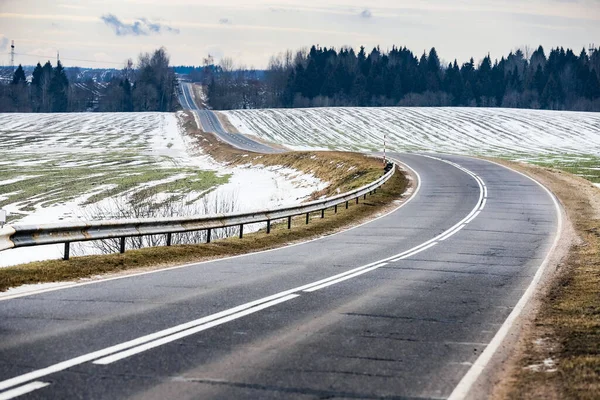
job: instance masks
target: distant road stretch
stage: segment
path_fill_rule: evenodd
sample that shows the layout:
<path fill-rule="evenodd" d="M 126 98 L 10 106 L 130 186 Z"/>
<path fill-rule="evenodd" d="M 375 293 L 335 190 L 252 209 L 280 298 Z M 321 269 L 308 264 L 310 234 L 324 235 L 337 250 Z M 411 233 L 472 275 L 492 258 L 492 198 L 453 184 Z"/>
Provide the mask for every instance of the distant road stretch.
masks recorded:
<path fill-rule="evenodd" d="M 267 153 L 279 153 L 283 151 L 252 140 L 245 136 L 240 134 L 227 132 L 222 125 L 214 112 L 210 110 L 203 110 L 199 109 L 193 99 L 192 92 L 192 83 L 180 82 L 182 92 L 179 96 L 179 101 L 184 109 L 193 111 L 198 115 L 203 131 L 216 134 L 219 138 L 233 146 L 242 150 L 254 152 Z"/>
<path fill-rule="evenodd" d="M 497 346 L 508 318 L 530 286 L 554 243 L 559 221 L 555 199 L 535 182 L 515 172 L 485 161 L 466 157 L 393 154 L 414 169 L 420 180 L 413 197 L 396 211 L 358 227 L 306 243 L 265 252 L 93 282 L 17 297 L 0 299 L 0 398 L 55 399 L 314 399 L 323 398 L 376 399 L 439 399 L 449 397 L 478 366 L 481 353 Z"/>

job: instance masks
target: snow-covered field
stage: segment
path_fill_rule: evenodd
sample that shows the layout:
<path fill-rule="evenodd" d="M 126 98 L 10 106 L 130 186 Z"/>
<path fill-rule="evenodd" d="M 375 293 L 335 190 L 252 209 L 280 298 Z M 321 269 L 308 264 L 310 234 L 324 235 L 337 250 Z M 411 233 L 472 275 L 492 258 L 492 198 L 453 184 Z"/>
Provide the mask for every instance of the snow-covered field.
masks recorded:
<path fill-rule="evenodd" d="M 412 150 L 456 153 L 511 154 L 555 154 L 559 153 L 580 154 L 600 154 L 600 114 L 515 109 L 455 108 L 319 108 L 307 109 L 240 110 L 223 112 L 242 133 L 251 134 L 298 149 L 316 148 L 325 149 L 330 148 L 364 150 L 378 150 L 382 148 L 383 134 L 387 135 L 389 147 L 398 151 Z"/>
<path fill-rule="evenodd" d="M 331 108 L 295 109 L 239 110 L 223 112 L 241 133 L 254 135 L 296 149 L 337 149 L 363 151 L 381 151 L 385 134 L 388 149 L 400 151 L 437 152 L 501 157 L 561 168 L 586 178 L 595 183 L 600 183 L 600 113 L 569 112 L 517 109 L 483 108 L 399 108 Z"/>
<path fill-rule="evenodd" d="M 202 202 L 205 195 L 209 197 L 207 204 L 216 204 L 219 198 L 235 201 L 237 212 L 297 203 L 327 185 L 314 177 L 284 168 L 238 167 L 231 169 L 194 150 L 190 140 L 180 128 L 178 114 L 161 113 L 71 113 L 67 114 L 0 114 L 0 208 L 9 210 L 9 224 L 35 224 L 84 219 L 100 207 L 105 209 L 117 199 L 146 196 L 162 199 L 169 198 L 192 205 Z M 44 246 L 11 250 L 0 253 L 0 267 L 29 261 L 62 257 L 62 246 Z"/>

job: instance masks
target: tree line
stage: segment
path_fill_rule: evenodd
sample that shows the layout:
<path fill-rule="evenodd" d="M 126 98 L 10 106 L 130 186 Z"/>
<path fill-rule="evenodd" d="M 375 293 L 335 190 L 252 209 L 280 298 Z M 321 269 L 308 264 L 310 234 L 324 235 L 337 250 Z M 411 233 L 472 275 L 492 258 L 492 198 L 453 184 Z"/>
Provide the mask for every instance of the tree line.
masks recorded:
<path fill-rule="evenodd" d="M 68 112 L 91 111 L 116 112 L 147 111 L 173 111 L 179 108 L 177 97 L 177 83 L 175 73 L 169 65 L 169 56 L 163 47 L 151 53 L 143 53 L 139 55 L 137 67 L 133 69 L 133 63 L 129 60 L 126 67 L 106 84 L 94 86 L 92 81 L 85 84 L 75 84 L 69 81 L 62 64 L 59 60 L 54 68 L 49 60 L 43 66 L 38 62 L 29 81 L 21 64 L 17 67 L 10 82 L 0 85 L 0 112 Z"/>
<path fill-rule="evenodd" d="M 231 61 L 227 61 L 227 66 L 214 69 L 207 87 L 209 105 L 217 109 L 282 107 L 363 106 L 445 106 L 500 107 L 592 111 L 600 111 L 600 52 L 597 48 L 589 53 L 584 49 L 577 56 L 571 49 L 555 48 L 547 54 L 541 45 L 533 51 L 528 48 L 517 50 L 494 62 L 488 54 L 477 65 L 473 58 L 461 65 L 456 61 L 446 64 L 440 60 L 435 47 L 418 57 L 406 47 L 395 47 L 385 52 L 378 47 L 367 53 L 362 46 L 357 54 L 351 47 L 339 49 L 313 46 L 309 50 L 291 51 L 272 57 L 264 77 L 244 68 L 231 69 Z"/>

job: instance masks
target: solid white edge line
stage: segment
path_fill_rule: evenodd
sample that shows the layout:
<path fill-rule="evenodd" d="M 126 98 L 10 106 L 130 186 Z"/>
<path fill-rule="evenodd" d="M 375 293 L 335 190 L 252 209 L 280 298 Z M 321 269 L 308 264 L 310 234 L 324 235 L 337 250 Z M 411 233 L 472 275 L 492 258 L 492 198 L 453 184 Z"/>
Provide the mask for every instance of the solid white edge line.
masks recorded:
<path fill-rule="evenodd" d="M 525 177 L 536 183 L 549 195 L 553 202 L 558 216 L 558 222 L 554 240 L 552 246 L 525 292 L 495 335 L 487 346 L 451 393 L 448 400 L 455 400 L 464 399 L 469 393 L 473 386 L 505 339 L 517 318 L 518 318 L 537 288 L 538 284 L 541 279 L 560 240 L 560 235 L 562 231 L 563 219 L 560 205 L 553 193 L 547 188 L 535 179 L 525 174 L 503 165 L 489 160 L 479 159 L 500 166 Z"/>
<path fill-rule="evenodd" d="M 38 370 L 0 382 L 0 390 L 10 387 L 84 363 L 122 351 L 158 339 L 163 338 L 168 335 L 180 333 L 184 330 L 189 331 L 199 328 L 198 325 L 232 314 L 240 310 L 244 310 L 272 299 L 279 299 L 292 293 L 313 287 L 321 283 L 330 281 L 335 278 L 366 269 L 373 265 L 387 261 L 399 255 L 389 257 L 322 280 L 288 290 L 208 316 L 132 340 L 87 354 Z M 419 181 L 418 187 L 408 200 L 391 212 L 353 228 L 353 229 L 389 215 L 399 209 L 413 199 L 421 187 L 421 179 L 417 172 L 406 164 L 401 162 L 414 172 Z M 407 251 L 413 253 L 402 256 L 405 258 L 435 245 L 436 237 Z M 458 168 L 472 176 L 473 174 L 463 168 Z M 480 198 L 483 193 L 480 186 Z M 183 266 L 170 268 L 171 269 L 182 268 Z M 122 278 L 118 277 L 107 280 L 112 280 Z M 437 237 L 447 234 L 443 233 Z M 230 258 L 237 258 L 241 255 Z M 321 239 L 317 238 L 310 241 Z M 400 254 L 406 254 L 406 251 Z"/>
<path fill-rule="evenodd" d="M 220 319 L 183 331 L 177 333 L 124 351 L 95 361 L 92 363 L 102 365 L 106 365 L 140 353 L 186 337 L 242 317 L 252 314 L 265 309 L 301 296 L 297 294 L 292 294 L 260 305 Z"/>
<path fill-rule="evenodd" d="M 35 381 L 28 384 L 0 393 L 0 400 L 9 400 L 26 394 L 50 385 L 50 383 L 38 381 Z"/>
<path fill-rule="evenodd" d="M 290 248 L 325 239 L 350 231 L 391 215 L 412 201 L 416 196 L 420 190 L 422 181 L 420 175 L 411 167 L 407 164 L 396 159 L 392 159 L 411 171 L 417 179 L 416 187 L 408 199 L 394 209 L 385 214 L 360 224 L 332 234 L 322 236 L 302 242 L 296 243 L 281 247 L 217 259 L 191 263 L 149 271 L 117 276 L 85 282 L 67 283 L 58 287 L 49 288 L 11 295 L 4 296 L 0 295 L 0 301 L 3 301 L 57 291 L 77 287 L 123 279 L 170 271 L 179 269 L 192 267 L 204 264 L 230 260 L 253 255 L 263 254 L 280 250 Z"/>
<path fill-rule="evenodd" d="M 67 369 L 73 366 L 94 360 L 164 336 L 213 320 L 240 310 L 245 309 L 272 299 L 281 297 L 313 286 L 368 267 L 382 261 L 377 261 L 370 264 L 315 282 L 270 296 L 208 316 L 138 338 L 68 360 L 6 380 L 0 382 L 0 390 L 14 386 L 57 372 Z M 108 278 L 100 281 L 86 282 L 57 288 L 53 288 L 38 292 L 19 295 L 13 297 L 22 297 L 74 287 L 78 287 L 100 282 L 104 282 L 178 269 L 211 262 L 211 261 L 195 263 L 154 271 L 149 271 L 131 275 Z M 406 201 L 396 208 L 388 213 L 359 225 L 352 227 L 347 230 L 330 235 L 325 237 L 330 237 L 365 225 L 395 212 L 413 200 L 421 188 L 421 177 L 412 167 L 402 162 L 398 162 L 413 172 L 417 179 L 416 189 Z M 304 242 L 291 245 L 286 247 L 293 247 L 325 238 L 321 237 Z M 223 260 L 239 258 L 248 255 L 241 255 L 220 259 Z M 275 251 L 280 249 L 272 249 L 250 254 L 257 254 Z"/>

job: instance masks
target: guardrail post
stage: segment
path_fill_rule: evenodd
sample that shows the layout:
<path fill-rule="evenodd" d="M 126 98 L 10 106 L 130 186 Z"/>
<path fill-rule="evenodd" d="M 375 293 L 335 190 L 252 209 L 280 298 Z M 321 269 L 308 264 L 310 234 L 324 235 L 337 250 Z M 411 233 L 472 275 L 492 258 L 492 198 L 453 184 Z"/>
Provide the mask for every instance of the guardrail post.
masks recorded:
<path fill-rule="evenodd" d="M 272 225 L 271 212 L 277 211 L 275 218 L 279 220 L 288 219 L 288 229 L 292 228 L 292 218 L 306 214 L 306 225 L 310 223 L 310 214 L 321 211 L 321 218 L 325 218 L 326 210 L 332 207 L 337 215 L 339 205 L 340 207 L 344 202 L 347 210 L 355 194 L 354 200 L 359 205 L 361 194 L 366 201 L 367 195 L 375 194 L 378 188 L 393 175 L 395 170 L 391 170 L 381 178 L 370 184 L 335 197 L 331 200 L 317 201 L 308 204 L 274 210 L 266 210 L 250 214 L 242 213 L 233 213 L 224 216 L 220 215 L 201 216 L 193 219 L 174 219 L 166 224 L 153 218 L 148 218 L 141 221 L 124 221 L 112 224 L 98 224 L 93 221 L 71 225 L 43 226 L 35 229 L 25 230 L 19 233 L 24 237 L 24 241 L 14 246 L 18 247 L 42 244 L 35 238 L 42 238 L 45 244 L 62 244 L 64 248 L 63 259 L 68 260 L 70 256 L 70 243 L 76 242 L 80 240 L 114 240 L 121 254 L 125 252 L 128 238 L 132 238 L 131 248 L 136 248 L 143 244 L 141 237 L 148 236 L 160 239 L 160 236 L 165 235 L 167 247 L 173 245 L 173 233 L 179 233 L 183 222 L 185 227 L 181 232 L 196 232 L 207 231 L 206 242 L 210 244 L 212 229 L 221 229 L 225 226 L 234 229 L 239 225 L 239 238 L 243 239 L 243 225 L 257 222 L 257 213 L 267 224 L 267 233 L 271 232 Z M 132 222 L 144 229 L 131 229 Z M 81 237 L 82 232 L 85 237 Z"/>

